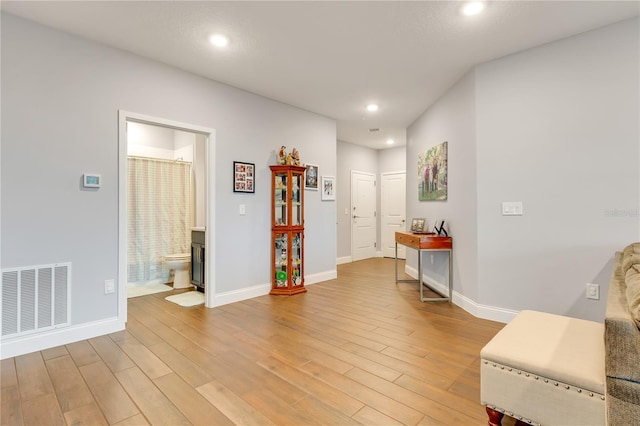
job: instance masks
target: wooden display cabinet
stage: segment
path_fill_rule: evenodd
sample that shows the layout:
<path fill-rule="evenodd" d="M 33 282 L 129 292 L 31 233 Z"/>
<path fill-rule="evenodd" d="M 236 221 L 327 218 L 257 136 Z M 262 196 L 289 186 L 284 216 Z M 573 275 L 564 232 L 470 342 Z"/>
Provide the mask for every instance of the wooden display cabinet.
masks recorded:
<path fill-rule="evenodd" d="M 301 166 L 275 165 L 270 167 L 272 172 L 272 288 L 270 294 L 277 295 L 292 295 L 308 291 L 304 286 L 304 175 L 306 168 Z"/>

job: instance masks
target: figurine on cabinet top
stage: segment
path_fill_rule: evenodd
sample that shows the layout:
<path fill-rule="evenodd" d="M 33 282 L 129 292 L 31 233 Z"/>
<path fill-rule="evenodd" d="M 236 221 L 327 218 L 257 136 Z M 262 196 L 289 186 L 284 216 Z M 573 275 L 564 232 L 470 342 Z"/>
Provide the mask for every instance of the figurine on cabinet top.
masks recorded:
<path fill-rule="evenodd" d="M 288 164 L 299 166 L 300 164 L 299 152 L 298 151 L 296 148 L 293 148 L 293 149 L 290 155 L 291 155 L 291 162 Z"/>
<path fill-rule="evenodd" d="M 286 146 L 283 145 L 278 152 L 278 164 L 285 165 L 286 163 L 286 156 L 287 158 L 286 150 Z"/>
<path fill-rule="evenodd" d="M 291 165 L 300 166 L 300 160 L 299 151 L 294 147 L 290 153 L 286 153 L 286 146 L 282 145 L 277 154 L 277 161 L 279 165 Z"/>

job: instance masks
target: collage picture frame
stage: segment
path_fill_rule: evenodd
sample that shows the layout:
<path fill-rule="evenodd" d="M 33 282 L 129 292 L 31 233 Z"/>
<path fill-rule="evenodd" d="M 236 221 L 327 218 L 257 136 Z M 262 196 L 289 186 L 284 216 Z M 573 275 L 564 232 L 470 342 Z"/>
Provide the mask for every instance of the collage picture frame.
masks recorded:
<path fill-rule="evenodd" d="M 255 193 L 255 164 L 246 162 L 234 161 L 233 164 L 233 171 L 234 175 L 233 182 L 233 191 L 243 193 Z"/>

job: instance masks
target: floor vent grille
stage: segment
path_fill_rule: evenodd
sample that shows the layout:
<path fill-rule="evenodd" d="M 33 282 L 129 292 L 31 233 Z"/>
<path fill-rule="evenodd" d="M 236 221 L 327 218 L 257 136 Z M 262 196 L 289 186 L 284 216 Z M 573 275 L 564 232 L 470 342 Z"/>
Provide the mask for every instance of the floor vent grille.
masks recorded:
<path fill-rule="evenodd" d="M 2 330 L 1 334 L 2 338 L 12 338 L 45 330 L 70 325 L 70 302 L 71 262 L 55 264 L 6 269 L 2 269 Z"/>

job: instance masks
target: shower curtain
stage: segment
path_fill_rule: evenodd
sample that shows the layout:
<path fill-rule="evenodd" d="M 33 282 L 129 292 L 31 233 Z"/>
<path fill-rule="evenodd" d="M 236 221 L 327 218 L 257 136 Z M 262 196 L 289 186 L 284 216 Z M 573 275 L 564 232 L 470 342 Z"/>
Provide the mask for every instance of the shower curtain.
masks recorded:
<path fill-rule="evenodd" d="M 187 162 L 135 157 L 129 156 L 128 161 L 128 271 L 128 282 L 166 282 L 168 271 L 163 270 L 161 259 L 164 255 L 190 252 L 190 185 L 191 163 Z"/>

